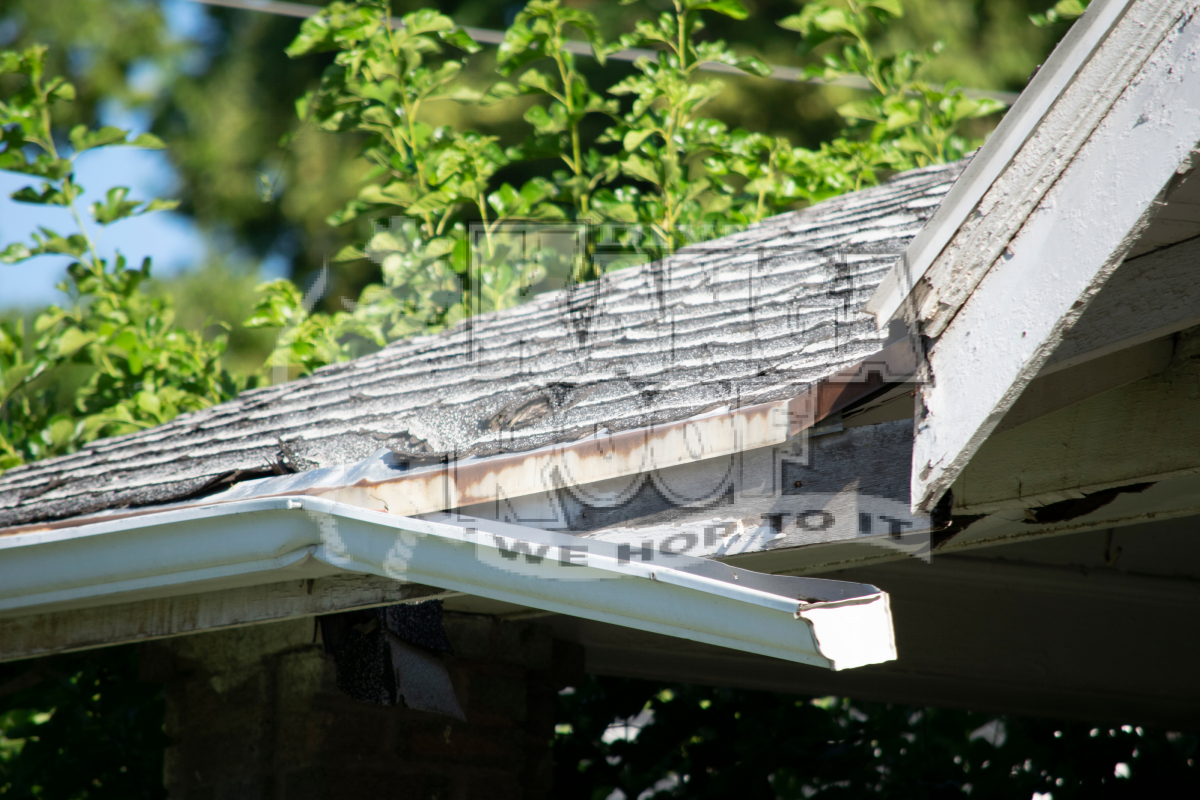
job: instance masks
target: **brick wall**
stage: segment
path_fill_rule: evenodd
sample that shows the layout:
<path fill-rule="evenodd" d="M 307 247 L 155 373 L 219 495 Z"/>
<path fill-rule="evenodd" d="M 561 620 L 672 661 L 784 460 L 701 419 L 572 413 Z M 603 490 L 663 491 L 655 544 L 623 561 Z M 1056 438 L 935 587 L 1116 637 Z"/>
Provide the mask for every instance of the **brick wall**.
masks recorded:
<path fill-rule="evenodd" d="M 550 749 L 556 691 L 564 676 L 565 648 L 534 623 L 501 623 L 488 617 L 446 614 L 446 629 L 456 653 L 447 662 L 467 722 L 400 707 L 389 708 L 356 702 L 337 692 L 332 661 L 314 639 L 314 621 L 306 619 L 183 637 L 144 645 L 143 660 L 147 678 L 165 681 L 167 688 L 167 732 L 174 742 L 166 752 L 165 780 L 172 800 L 352 798 L 434 800 L 533 800 L 550 796 L 552 769 Z"/>

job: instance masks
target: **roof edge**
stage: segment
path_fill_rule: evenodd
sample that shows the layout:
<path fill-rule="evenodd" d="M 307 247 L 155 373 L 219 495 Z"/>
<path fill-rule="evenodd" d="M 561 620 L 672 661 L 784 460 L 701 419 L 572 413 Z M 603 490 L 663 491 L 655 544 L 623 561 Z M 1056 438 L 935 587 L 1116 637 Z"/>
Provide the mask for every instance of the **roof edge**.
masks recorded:
<path fill-rule="evenodd" d="M 874 315 L 881 330 L 898 314 L 906 300 L 997 179 L 1005 170 L 1079 72 L 1137 0 L 1094 0 L 1040 68 L 984 145 L 979 149 L 946 195 L 931 219 L 915 236 L 894 268 L 890 271 L 863 308 L 864 313 Z"/>
<path fill-rule="evenodd" d="M 86 516 L 0 528 L 0 544 L 6 537 L 32 531 L 54 530 L 187 508 L 210 507 L 253 499 L 301 495 L 327 498 L 359 507 L 401 516 L 414 516 L 540 493 L 552 489 L 623 477 L 783 443 L 826 418 L 879 390 L 882 386 L 903 381 L 914 373 L 918 361 L 910 339 L 904 338 L 862 360 L 820 380 L 789 399 L 715 411 L 671 423 L 615 433 L 600 432 L 587 438 L 528 451 L 482 458 L 448 459 L 442 464 L 401 471 L 381 453 L 355 464 L 248 481 L 216 494 L 179 503 L 103 512 Z"/>

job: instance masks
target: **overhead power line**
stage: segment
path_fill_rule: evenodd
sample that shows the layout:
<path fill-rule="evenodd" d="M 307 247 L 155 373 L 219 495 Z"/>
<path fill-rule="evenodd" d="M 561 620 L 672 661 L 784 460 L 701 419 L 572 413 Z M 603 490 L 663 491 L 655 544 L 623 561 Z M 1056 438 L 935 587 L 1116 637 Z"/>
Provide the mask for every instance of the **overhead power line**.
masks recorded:
<path fill-rule="evenodd" d="M 191 0 L 203 4 L 301 18 L 311 17 L 323 9 L 319 6 L 275 0 Z M 856 89 L 869 90 L 873 88 L 867 79 L 856 76 L 844 77 L 831 80 L 806 76 L 801 68 L 787 66 L 769 65 L 772 71 L 768 78 L 807 84 L 842 86 Z M 495 45 L 502 43 L 505 35 L 502 31 L 462 26 L 463 30 L 477 42 Z M 964 94 L 973 98 L 990 98 L 1012 106 L 1019 94 L 1013 92 L 973 89 L 963 89 Z M 607 55 L 610 60 L 633 61 L 643 56 L 654 58 L 656 51 L 647 49 L 631 48 Z M 738 75 L 746 75 L 742 71 L 730 65 L 713 62 L 703 62 L 699 68 L 704 71 Z M 586 41 L 567 40 L 564 48 L 575 54 L 589 57 L 593 56 L 592 48 Z M 400 20 L 393 18 L 393 26 L 400 26 Z"/>

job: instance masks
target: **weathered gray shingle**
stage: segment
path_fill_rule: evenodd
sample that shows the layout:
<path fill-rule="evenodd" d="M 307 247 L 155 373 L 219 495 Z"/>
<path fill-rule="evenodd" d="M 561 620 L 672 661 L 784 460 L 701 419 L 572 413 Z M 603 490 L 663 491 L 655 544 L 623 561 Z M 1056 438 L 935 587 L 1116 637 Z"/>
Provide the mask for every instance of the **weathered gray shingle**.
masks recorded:
<path fill-rule="evenodd" d="M 891 182 L 769 220 L 747 231 L 683 250 L 667 261 L 619 271 L 574 289 L 544 294 L 517 308 L 478 317 L 442 334 L 398 342 L 370 356 L 322 369 L 307 378 L 247 393 L 232 401 L 143 432 L 96 442 L 79 453 L 14 469 L 0 477 L 0 527 L 70 517 L 109 508 L 161 504 L 215 488 L 220 481 L 355 461 L 386 445 L 414 460 L 520 451 L 590 435 L 601 429 L 619 431 L 683 419 L 714 408 L 785 398 L 880 348 L 883 336 L 859 310 L 963 168 L 956 164 L 905 173 Z"/>

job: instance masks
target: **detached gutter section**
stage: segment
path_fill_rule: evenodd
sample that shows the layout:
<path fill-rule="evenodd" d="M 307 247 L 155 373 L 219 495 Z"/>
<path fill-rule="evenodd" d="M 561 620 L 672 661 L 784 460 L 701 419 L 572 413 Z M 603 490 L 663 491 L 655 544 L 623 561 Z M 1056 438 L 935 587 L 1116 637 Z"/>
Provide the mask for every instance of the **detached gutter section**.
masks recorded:
<path fill-rule="evenodd" d="M 667 539 L 656 549 L 580 539 L 568 535 L 448 514 L 422 519 L 398 517 L 311 496 L 252 500 L 176 510 L 58 530 L 33 531 L 0 538 L 0 615 L 9 617 L 80 606 L 94 607 L 138 597 L 160 597 L 226 586 L 342 572 L 365 573 L 422 584 L 836 670 L 896 659 L 888 596 L 874 586 L 822 579 L 763 575 L 705 559 L 674 554 Z"/>

